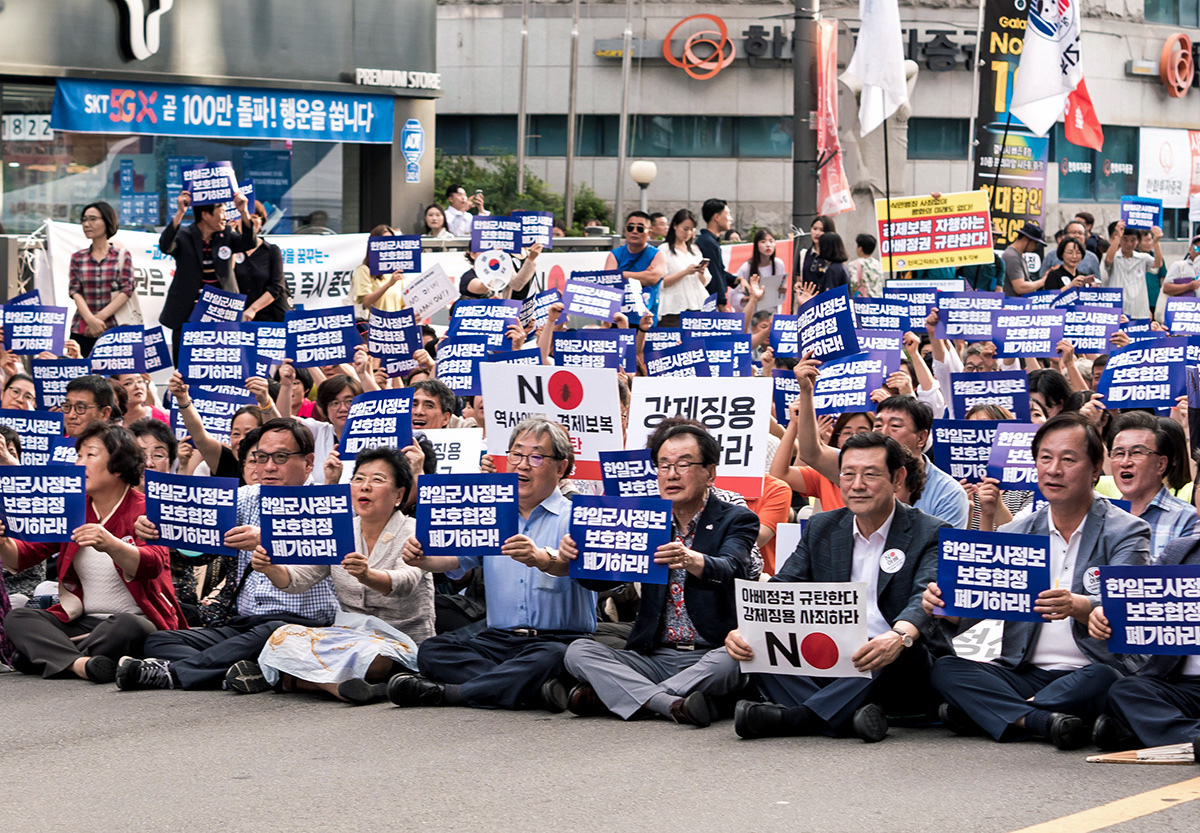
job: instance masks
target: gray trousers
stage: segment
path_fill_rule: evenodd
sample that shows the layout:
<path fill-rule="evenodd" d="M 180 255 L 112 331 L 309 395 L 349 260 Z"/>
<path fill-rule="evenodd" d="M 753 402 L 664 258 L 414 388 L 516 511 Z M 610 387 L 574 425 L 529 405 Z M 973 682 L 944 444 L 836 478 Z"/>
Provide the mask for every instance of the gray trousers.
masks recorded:
<path fill-rule="evenodd" d="M 141 656 L 145 637 L 157 630 L 145 615 L 124 613 L 105 618 L 86 615 L 65 624 L 47 610 L 23 608 L 11 611 L 4 621 L 5 631 L 15 647 L 34 667 L 41 667 L 44 678 L 50 678 L 68 671 L 73 663 L 82 657 L 107 656 L 115 661 L 126 655 Z"/>
<path fill-rule="evenodd" d="M 617 650 L 591 640 L 577 640 L 569 645 L 564 660 L 567 671 L 577 679 L 590 685 L 609 709 L 624 719 L 629 719 L 656 694 L 663 693 L 683 697 L 695 691 L 716 695 L 728 693 L 740 685 L 742 677 L 738 663 L 730 658 L 724 647 L 703 651 L 680 651 L 670 648 L 658 647 L 649 655 L 627 650 Z"/>

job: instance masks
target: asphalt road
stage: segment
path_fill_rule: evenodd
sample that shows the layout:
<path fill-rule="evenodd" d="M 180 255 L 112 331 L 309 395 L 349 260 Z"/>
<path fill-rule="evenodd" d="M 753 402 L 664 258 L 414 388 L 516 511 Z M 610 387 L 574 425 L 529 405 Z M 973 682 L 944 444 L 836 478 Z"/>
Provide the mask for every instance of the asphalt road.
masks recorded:
<path fill-rule="evenodd" d="M 357 708 L 300 694 L 241 696 L 226 692 L 120 691 L 79 681 L 48 681 L 0 673 L 0 777 L 2 830 L 207 831 L 298 831 L 455 830 L 470 831 L 773 831 L 837 833 L 932 831 L 1004 833 L 1199 776 L 1200 767 L 1088 765 L 1084 753 L 1061 753 L 1046 745 L 956 738 L 943 729 L 896 729 L 880 744 L 819 738 L 742 741 L 725 720 L 703 730 L 656 721 L 634 722 L 533 712 L 509 713 L 464 709 L 399 709 L 387 704 Z M 1200 800 L 1106 829 L 1118 831 L 1196 831 L 1200 826 Z"/>

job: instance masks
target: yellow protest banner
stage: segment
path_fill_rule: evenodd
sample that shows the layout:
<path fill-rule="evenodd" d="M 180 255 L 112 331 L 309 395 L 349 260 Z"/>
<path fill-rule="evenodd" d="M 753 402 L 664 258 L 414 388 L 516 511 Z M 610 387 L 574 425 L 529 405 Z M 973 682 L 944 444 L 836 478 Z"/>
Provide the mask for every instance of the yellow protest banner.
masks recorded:
<path fill-rule="evenodd" d="M 987 194 L 982 191 L 957 193 L 891 198 L 889 226 L 889 200 L 876 199 L 880 249 L 884 271 L 916 270 L 993 262 L 993 246 Z"/>

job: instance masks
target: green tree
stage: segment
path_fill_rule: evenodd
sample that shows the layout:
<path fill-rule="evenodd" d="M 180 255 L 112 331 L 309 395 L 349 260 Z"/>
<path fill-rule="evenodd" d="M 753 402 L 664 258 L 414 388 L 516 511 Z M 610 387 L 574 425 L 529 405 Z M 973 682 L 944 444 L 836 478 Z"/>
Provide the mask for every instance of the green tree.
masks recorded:
<path fill-rule="evenodd" d="M 557 219 L 562 219 L 564 208 L 562 196 L 551 189 L 547 183 L 525 168 L 525 193 L 517 192 L 517 164 L 514 155 L 499 155 L 485 158 L 482 164 L 469 156 L 450 156 L 438 150 L 435 155 L 435 196 L 441 203 L 446 188 L 453 183 L 462 184 L 470 194 L 476 189 L 484 191 L 487 209 L 496 215 L 506 215 L 514 211 L 527 210 L 552 212 Z M 595 194 L 586 183 L 581 183 L 576 190 L 574 212 L 568 235 L 582 235 L 582 227 L 588 219 L 595 218 L 607 225 L 610 212 L 608 205 Z"/>

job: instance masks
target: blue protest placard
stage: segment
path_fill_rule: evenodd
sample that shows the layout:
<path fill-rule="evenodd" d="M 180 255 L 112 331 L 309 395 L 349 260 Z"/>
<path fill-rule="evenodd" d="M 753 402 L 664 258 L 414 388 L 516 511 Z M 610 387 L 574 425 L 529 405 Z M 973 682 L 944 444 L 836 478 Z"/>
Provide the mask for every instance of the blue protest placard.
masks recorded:
<path fill-rule="evenodd" d="M 42 359 L 32 358 L 31 363 L 31 372 L 39 405 L 43 410 L 60 406 L 65 398 L 66 385 L 73 379 L 90 374 L 90 363 L 88 359 Z"/>
<path fill-rule="evenodd" d="M 230 444 L 230 433 L 233 416 L 238 409 L 255 402 L 254 396 L 248 391 L 242 390 L 237 396 L 226 393 L 217 393 L 206 390 L 201 386 L 192 386 L 189 391 L 190 404 L 208 433 L 219 442 L 226 445 Z M 170 415 L 172 428 L 180 441 L 189 435 L 177 408 L 172 408 Z"/>
<path fill-rule="evenodd" d="M 4 349 L 13 353 L 34 355 L 46 351 L 59 355 L 63 354 L 69 310 L 62 307 L 31 305 L 15 305 L 10 302 L 4 306 L 3 318 L 4 338 Z"/>
<path fill-rule="evenodd" d="M 1032 453 L 1032 442 L 1039 426 L 1031 423 L 1001 423 L 996 429 L 993 439 L 993 446 L 987 461 L 987 476 L 999 481 L 999 489 L 1031 490 L 1038 482 L 1035 462 Z"/>
<path fill-rule="evenodd" d="M 198 299 L 188 320 L 191 323 L 237 323 L 241 321 L 248 296 L 203 285 Z"/>
<path fill-rule="evenodd" d="M 872 392 L 882 387 L 888 376 L 897 369 L 898 365 L 890 365 L 888 354 L 874 354 L 862 352 L 839 359 L 822 362 L 814 387 L 813 397 L 816 415 L 832 415 L 855 412 L 874 412 L 875 407 L 870 397 Z"/>
<path fill-rule="evenodd" d="M 799 336 L 798 353 L 802 356 L 811 352 L 816 359 L 825 360 L 836 359 L 860 352 L 847 288 L 842 286 L 817 295 L 801 306 L 798 316 Z"/>
<path fill-rule="evenodd" d="M 1004 300 L 1004 308 L 1010 308 L 1020 307 L 1034 309 L 1050 309 L 1060 293 L 1052 290 L 1029 293 L 1024 296 L 1006 296 Z"/>
<path fill-rule="evenodd" d="M 702 304 L 700 310 L 702 312 L 716 312 L 718 304 L 718 297 L 716 293 L 711 293 Z"/>
<path fill-rule="evenodd" d="M 753 376 L 751 335 L 736 335 L 723 337 L 710 337 L 701 341 L 710 369 L 710 376 Z"/>
<path fill-rule="evenodd" d="M 925 327 L 925 322 L 930 310 L 937 305 L 938 287 L 915 286 L 907 285 L 914 282 L 902 281 L 906 286 L 885 286 L 883 298 L 893 300 L 898 300 L 908 304 L 909 310 L 909 330 L 923 331 Z M 962 282 L 959 281 L 956 289 L 945 291 L 962 291 Z"/>
<path fill-rule="evenodd" d="M 412 405 L 414 392 L 412 388 L 363 392 L 354 398 L 342 430 L 338 447 L 344 464 L 348 464 L 356 454 L 365 449 L 383 447 L 401 449 L 412 444 Z"/>
<path fill-rule="evenodd" d="M 495 250 L 516 254 L 522 251 L 522 224 L 520 220 L 509 216 L 476 216 L 472 222 L 470 251 L 478 253 Z"/>
<path fill-rule="evenodd" d="M 226 161 L 197 163 L 182 170 L 182 177 L 185 189 L 191 194 L 192 206 L 197 206 L 226 203 L 233 201 L 238 179 L 231 163 Z"/>
<path fill-rule="evenodd" d="M 625 293 L 621 311 L 630 317 L 632 324 L 638 323 L 640 317 L 648 312 L 645 301 L 642 295 L 642 285 L 637 281 L 632 281 L 625 278 L 623 272 L 619 270 L 571 270 L 570 279 L 619 288 Z"/>
<path fill-rule="evenodd" d="M 1163 203 L 1161 199 L 1127 195 L 1120 198 L 1120 206 L 1121 220 L 1128 229 L 1143 230 L 1150 231 L 1154 226 L 1162 227 L 1162 217 Z"/>
<path fill-rule="evenodd" d="M 490 353 L 481 360 L 482 364 L 542 365 L 542 357 L 540 348 L 535 345 L 518 350 Z M 480 372 L 486 372 L 481 367 Z"/>
<path fill-rule="evenodd" d="M 456 304 L 447 334 L 451 338 L 474 336 L 486 336 L 491 350 L 511 349 L 511 342 L 504 337 L 509 326 L 517 323 L 522 301 L 507 299 L 462 299 Z"/>
<path fill-rule="evenodd" d="M 610 323 L 621 308 L 624 299 L 624 293 L 620 288 L 603 286 L 589 282 L 570 279 L 566 283 L 563 295 L 564 310 L 557 323 L 563 323 L 568 316 L 574 315 Z"/>
<path fill-rule="evenodd" d="M 1120 327 L 1121 310 L 1114 308 L 1077 306 L 1065 309 L 1063 337 L 1073 345 L 1077 355 L 1108 353 L 1112 348 L 1110 341 L 1112 336 Z"/>
<path fill-rule="evenodd" d="M 418 366 L 412 355 L 422 348 L 422 334 L 416 320 L 414 310 L 410 307 L 394 311 L 387 311 L 371 308 L 370 313 L 367 340 L 370 355 L 380 360 L 389 378 L 393 378 L 411 373 Z"/>
<path fill-rule="evenodd" d="M 995 432 L 1001 423 L 993 420 L 957 420 L 935 419 L 933 423 L 932 450 L 935 464 L 956 481 L 965 480 L 979 483 L 985 475 Z"/>
<path fill-rule="evenodd" d="M 1099 566 L 1100 592 L 1103 610 L 1113 632 L 1107 643 L 1109 650 L 1118 654 L 1183 655 L 1200 654 L 1200 565 L 1113 566 Z"/>
<path fill-rule="evenodd" d="M 1010 621 L 1045 622 L 1044 616 L 1033 611 L 1039 594 L 1051 588 L 1049 536 L 965 530 L 943 527 L 939 532 L 939 552 L 937 582 L 945 604 L 942 615 Z"/>
<path fill-rule="evenodd" d="M 122 326 L 106 330 L 96 341 L 89 357 L 91 373 L 104 376 L 147 372 L 146 361 L 145 338 L 143 328 L 139 326 Z"/>
<path fill-rule="evenodd" d="M 260 517 L 262 545 L 274 564 L 317 565 L 340 564 L 347 554 L 355 551 L 350 485 L 289 486 L 262 486 L 260 493 Z"/>
<path fill-rule="evenodd" d="M 387 275 L 394 272 L 413 273 L 419 274 L 422 270 L 422 243 L 420 235 L 393 235 L 389 236 L 368 236 L 368 267 L 372 275 Z"/>
<path fill-rule="evenodd" d="M 1166 329 L 1175 335 L 1192 334 L 1200 334 L 1200 298 L 1192 296 L 1176 296 L 1167 298 L 1164 322 Z"/>
<path fill-rule="evenodd" d="M 570 534 L 578 550 L 578 557 L 570 562 L 569 573 L 572 578 L 618 581 L 636 581 L 652 584 L 667 584 L 669 572 L 668 566 L 654 563 L 655 550 L 671 541 L 672 517 L 671 501 L 641 496 L 636 498 L 576 495 L 571 500 Z"/>
<path fill-rule="evenodd" d="M 287 331 L 287 353 L 296 367 L 328 366 L 344 362 L 353 362 L 355 348 L 363 342 L 355 324 L 354 306 L 345 306 L 333 308 L 310 310 L 290 310 L 284 315 Z"/>
<path fill-rule="evenodd" d="M 637 497 L 658 497 L 659 493 L 656 468 L 649 449 L 642 448 L 622 451 L 599 451 L 601 473 L 605 495 L 624 498 Z"/>
<path fill-rule="evenodd" d="M 75 438 L 62 436 L 50 438 L 50 458 L 47 464 L 56 465 L 75 465 L 78 457 Z"/>
<path fill-rule="evenodd" d="M 601 367 L 614 369 L 623 367 L 625 347 L 617 329 L 562 331 L 553 333 L 553 357 L 555 365 L 573 367 Z"/>
<path fill-rule="evenodd" d="M 449 338 L 439 345 L 436 366 L 437 378 L 445 384 L 460 397 L 481 395 L 479 364 L 488 354 L 488 339 L 483 336 Z"/>
<path fill-rule="evenodd" d="M 41 306 L 40 290 L 35 289 L 18 295 L 5 302 L 5 306 Z"/>
<path fill-rule="evenodd" d="M 255 200 L 255 189 L 253 179 L 239 180 L 237 186 L 237 191 L 246 197 L 248 213 L 253 213 Z M 231 199 L 223 204 L 225 207 L 227 217 L 232 218 L 236 217 L 237 207 L 231 196 Z M 157 195 L 149 195 L 154 197 L 154 208 L 157 209 Z"/>
<path fill-rule="evenodd" d="M 896 299 L 870 298 L 856 298 L 851 299 L 856 326 L 861 330 L 876 331 L 905 331 L 910 328 L 909 315 L 909 306 L 906 302 Z"/>
<path fill-rule="evenodd" d="M 162 325 L 151 328 L 143 328 L 143 340 L 145 372 L 152 373 L 161 369 L 173 366 L 169 345 L 165 338 Z"/>
<path fill-rule="evenodd" d="M 1177 398 L 1186 394 L 1187 338 L 1161 338 L 1150 341 L 1139 341 L 1111 353 L 1097 386 L 1097 392 L 1103 394 L 1106 407 L 1119 409 L 1172 407 Z"/>
<path fill-rule="evenodd" d="M 254 376 L 268 377 L 273 368 L 277 368 L 287 356 L 287 331 L 285 322 L 251 322 L 255 338 Z"/>
<path fill-rule="evenodd" d="M 772 370 L 773 392 L 773 400 L 775 411 L 775 418 L 778 423 L 786 428 L 790 423 L 790 408 L 792 404 L 799 395 L 799 383 L 791 369 L 777 369 Z"/>
<path fill-rule="evenodd" d="M 1133 340 L 1155 339 L 1163 337 L 1162 333 L 1153 329 L 1153 319 L 1149 318 L 1142 319 L 1129 319 L 1122 324 L 1121 330 Z"/>
<path fill-rule="evenodd" d="M 681 345 L 684 341 L 681 328 L 656 328 L 647 331 L 644 342 L 644 351 L 660 351 Z"/>
<path fill-rule="evenodd" d="M 996 356 L 1000 358 L 1057 357 L 1057 344 L 1063 337 L 1065 315 L 1061 310 L 1001 309 L 992 311 L 992 339 L 996 346 Z"/>
<path fill-rule="evenodd" d="M 211 384 L 226 383 L 240 385 L 252 375 L 252 362 L 255 346 L 255 336 L 253 326 L 234 323 L 183 324 L 179 355 L 179 370 L 188 383 Z"/>
<path fill-rule="evenodd" d="M 204 477 L 161 473 L 147 470 L 145 474 L 145 495 L 146 517 L 158 527 L 159 539 L 154 543 L 209 554 L 235 556 L 237 551 L 223 545 L 224 534 L 238 525 L 237 502 L 238 479 L 232 478 Z"/>
<path fill-rule="evenodd" d="M 899 330 L 886 331 L 882 330 L 861 330 L 855 330 L 860 349 L 864 351 L 892 353 L 899 355 L 903 347 L 903 332 Z"/>
<path fill-rule="evenodd" d="M 552 212 L 530 211 L 515 211 L 510 215 L 521 223 L 521 248 L 528 248 L 537 243 L 541 243 L 544 249 L 549 250 L 553 248 L 553 226 L 554 220 Z"/>
<path fill-rule="evenodd" d="M 771 349 L 776 357 L 799 357 L 799 316 L 776 313 L 772 318 L 769 342 Z"/>
<path fill-rule="evenodd" d="M 942 292 L 937 295 L 938 320 L 935 331 L 935 337 L 942 339 L 977 341 L 992 340 L 992 311 L 1002 309 L 1005 297 L 1002 292 L 970 292 Z"/>
<path fill-rule="evenodd" d="M 53 438 L 62 436 L 64 431 L 64 414 L 45 411 L 30 411 L 15 409 L 0 409 L 0 424 L 9 427 L 17 433 L 21 442 L 21 460 L 26 465 L 40 466 L 49 464 Z"/>
<path fill-rule="evenodd" d="M 1051 304 L 1049 308 L 1058 309 L 1077 305 L 1090 306 L 1102 306 L 1123 308 L 1123 289 L 1119 287 L 1071 287 L 1060 292 Z"/>
<path fill-rule="evenodd" d="M 684 311 L 680 317 L 680 328 L 684 338 L 718 338 L 744 334 L 745 326 L 745 316 L 741 313 L 735 313 Z"/>
<path fill-rule="evenodd" d="M 659 351 L 644 350 L 643 354 L 648 376 L 710 377 L 711 373 L 703 342 L 690 340 L 678 346 Z"/>
<path fill-rule="evenodd" d="M 996 404 L 1009 410 L 1019 421 L 1026 422 L 1030 419 L 1030 404 L 1027 375 L 1023 370 L 1011 371 L 951 373 L 950 377 L 951 383 L 951 410 L 954 418 L 965 419 L 970 409 L 977 404 Z"/>
<path fill-rule="evenodd" d="M 528 328 L 532 325 L 536 329 L 545 325 L 549 316 L 550 307 L 562 300 L 561 295 L 557 289 L 550 289 L 528 298 L 522 305 L 519 314 L 519 320 L 523 328 Z"/>
<path fill-rule="evenodd" d="M 478 473 L 461 475 L 421 475 L 418 485 L 418 499 L 416 511 L 416 537 L 421 542 L 425 556 L 499 556 L 505 540 L 517 534 L 519 513 L 518 478 L 515 473 L 495 474 Z"/>
<path fill-rule="evenodd" d="M 4 523 L 6 537 L 27 542 L 70 542 L 73 531 L 84 525 L 86 517 L 85 490 L 85 474 L 81 467 L 69 468 L 57 465 L 26 465 L 0 467 L 0 519 Z"/>

